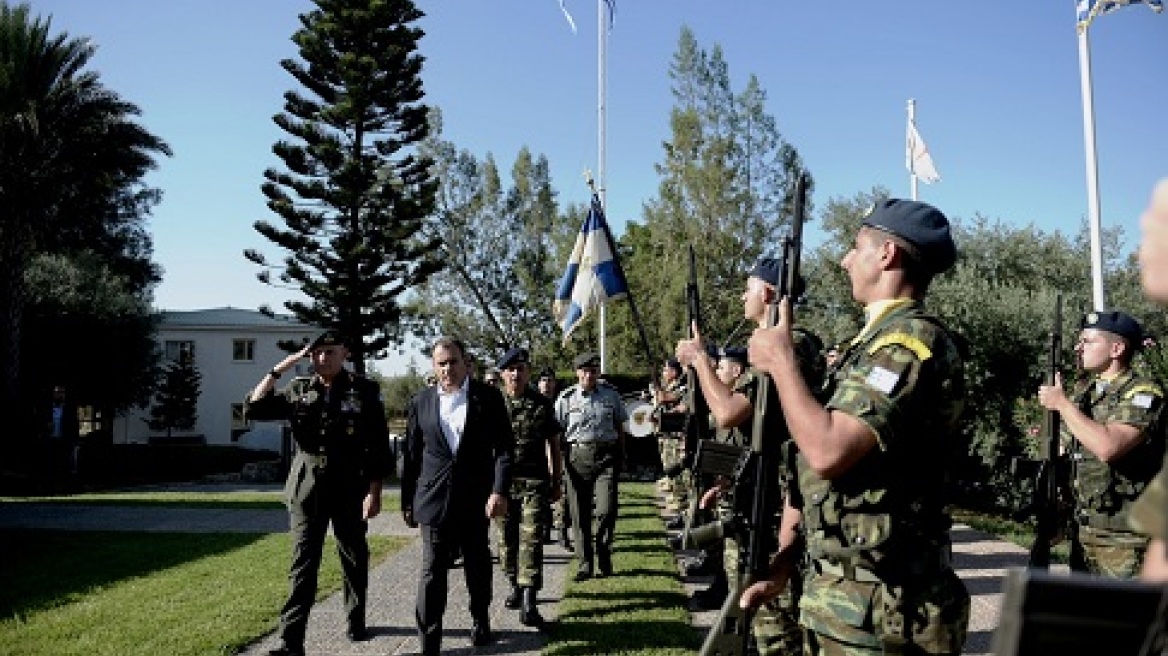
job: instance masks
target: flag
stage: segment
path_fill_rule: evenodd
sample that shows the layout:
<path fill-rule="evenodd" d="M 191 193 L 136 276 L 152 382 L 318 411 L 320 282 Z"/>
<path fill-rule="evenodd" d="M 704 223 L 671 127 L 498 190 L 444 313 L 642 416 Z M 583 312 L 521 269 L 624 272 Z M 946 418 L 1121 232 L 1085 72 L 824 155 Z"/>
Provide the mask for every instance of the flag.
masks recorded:
<path fill-rule="evenodd" d="M 907 130 L 906 157 L 906 166 L 911 174 L 925 183 L 932 183 L 940 180 L 940 176 L 936 169 L 927 147 L 917 130 L 914 122 L 909 120 Z"/>
<path fill-rule="evenodd" d="M 1076 10 L 1078 30 L 1085 30 L 1096 17 L 1102 15 L 1131 4 L 1146 4 L 1154 11 L 1158 13 L 1163 10 L 1163 0 L 1077 0 Z"/>
<path fill-rule="evenodd" d="M 562 330 L 564 343 L 568 341 L 573 331 L 592 308 L 628 294 L 628 285 L 611 243 L 603 210 L 597 197 L 593 196 L 591 207 L 578 235 L 565 272 L 559 284 L 553 306 L 553 313 Z"/>
<path fill-rule="evenodd" d="M 566 6 L 566 0 L 559 0 L 559 6 L 569 25 L 573 34 L 577 34 L 577 28 L 574 20 Z M 615 18 L 615 10 L 616 12 L 615 0 L 604 0 L 609 9 L 609 28 L 611 31 Z"/>

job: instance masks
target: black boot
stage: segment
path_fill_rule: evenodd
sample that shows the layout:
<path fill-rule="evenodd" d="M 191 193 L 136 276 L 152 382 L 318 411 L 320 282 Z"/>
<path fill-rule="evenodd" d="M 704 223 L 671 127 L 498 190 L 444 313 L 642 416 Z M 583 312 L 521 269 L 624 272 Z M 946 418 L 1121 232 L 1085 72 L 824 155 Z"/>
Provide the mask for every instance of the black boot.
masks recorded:
<path fill-rule="evenodd" d="M 510 592 L 504 601 L 504 606 L 509 609 L 520 609 L 522 602 L 522 589 L 514 583 L 512 583 Z"/>
<path fill-rule="evenodd" d="M 573 544 L 570 535 L 570 529 L 567 527 L 561 527 L 559 530 L 559 542 L 564 549 L 570 551 L 573 549 Z"/>
<path fill-rule="evenodd" d="M 544 621 L 538 610 L 536 601 L 537 595 L 537 590 L 533 587 L 526 587 L 522 589 L 522 608 L 520 618 L 521 623 L 526 626 L 533 627 L 541 627 Z"/>

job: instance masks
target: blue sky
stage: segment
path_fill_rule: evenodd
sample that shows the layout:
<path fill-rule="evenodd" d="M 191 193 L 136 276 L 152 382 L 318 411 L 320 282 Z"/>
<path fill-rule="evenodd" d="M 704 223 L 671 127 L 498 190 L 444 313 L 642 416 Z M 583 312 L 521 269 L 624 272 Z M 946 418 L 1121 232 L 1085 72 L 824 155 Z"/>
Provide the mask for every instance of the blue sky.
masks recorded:
<path fill-rule="evenodd" d="M 608 48 L 607 202 L 618 235 L 626 220 L 639 220 L 643 201 L 654 196 L 672 100 L 667 72 L 683 25 L 691 27 L 702 47 L 722 46 L 737 91 L 753 73 L 769 95 L 769 110 L 816 176 L 815 205 L 882 185 L 905 197 L 910 191 L 904 164 L 905 105 L 909 97 L 917 100 L 917 124 L 944 180 L 920 188 L 921 197 L 958 219 L 979 214 L 1014 224 L 1075 231 L 1087 211 L 1080 80 L 1073 0 L 949 2 L 784 2 L 752 0 L 718 3 L 683 0 L 619 0 Z M 289 37 L 299 25 L 297 15 L 313 6 L 306 0 L 33 0 L 34 13 L 52 16 L 54 30 L 92 38 L 100 47 L 91 64 L 107 85 L 143 109 L 142 123 L 174 148 L 149 181 L 165 193 L 150 222 L 164 278 L 155 295 L 159 309 L 279 306 L 288 293 L 262 285 L 241 253 L 248 246 L 279 255 L 251 226 L 257 218 L 273 219 L 259 189 L 264 168 L 279 165 L 270 145 L 284 136 L 271 121 L 294 82 L 277 64 L 281 58 L 297 56 Z M 567 0 L 579 31 L 573 36 L 556 0 L 422 0 L 427 103 L 443 108 L 446 138 L 482 157 L 491 152 L 505 172 L 522 146 L 548 156 L 562 203 L 587 201 L 582 171 L 597 168 L 597 12 L 595 0 Z M 1168 174 L 1168 17 L 1136 5 L 1099 18 L 1090 30 L 1103 224 L 1123 226 L 1129 251 L 1138 240 L 1138 218 L 1155 180 Z"/>

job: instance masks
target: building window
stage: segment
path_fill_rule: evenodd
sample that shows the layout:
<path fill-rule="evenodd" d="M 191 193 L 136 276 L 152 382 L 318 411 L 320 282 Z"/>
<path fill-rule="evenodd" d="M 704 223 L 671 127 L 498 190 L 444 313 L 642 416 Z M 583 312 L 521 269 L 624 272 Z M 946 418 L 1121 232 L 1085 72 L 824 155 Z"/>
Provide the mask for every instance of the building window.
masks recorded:
<path fill-rule="evenodd" d="M 169 340 L 164 343 L 164 358 L 168 361 L 178 361 L 181 357 L 185 355 L 193 358 L 195 353 L 195 342 L 187 340 Z"/>
<path fill-rule="evenodd" d="M 255 349 L 255 339 L 233 339 L 233 352 L 232 359 L 236 362 L 250 362 L 254 361 Z"/>
<path fill-rule="evenodd" d="M 236 442 L 242 435 L 250 430 L 250 423 L 247 419 L 244 410 L 244 404 L 240 403 L 232 403 L 230 407 L 231 415 L 231 441 Z"/>

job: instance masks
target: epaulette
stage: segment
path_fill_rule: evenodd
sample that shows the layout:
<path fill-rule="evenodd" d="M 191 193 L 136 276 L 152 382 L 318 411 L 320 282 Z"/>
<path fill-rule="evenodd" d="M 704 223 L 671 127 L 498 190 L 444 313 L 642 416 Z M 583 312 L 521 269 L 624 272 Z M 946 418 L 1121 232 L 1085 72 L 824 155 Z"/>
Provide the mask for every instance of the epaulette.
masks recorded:
<path fill-rule="evenodd" d="M 898 332 L 884 335 L 875 340 L 867 350 L 868 355 L 872 355 L 885 346 L 894 345 L 899 345 L 913 352 L 920 361 L 926 361 L 932 357 L 932 352 L 930 348 L 918 338 L 906 333 Z"/>

